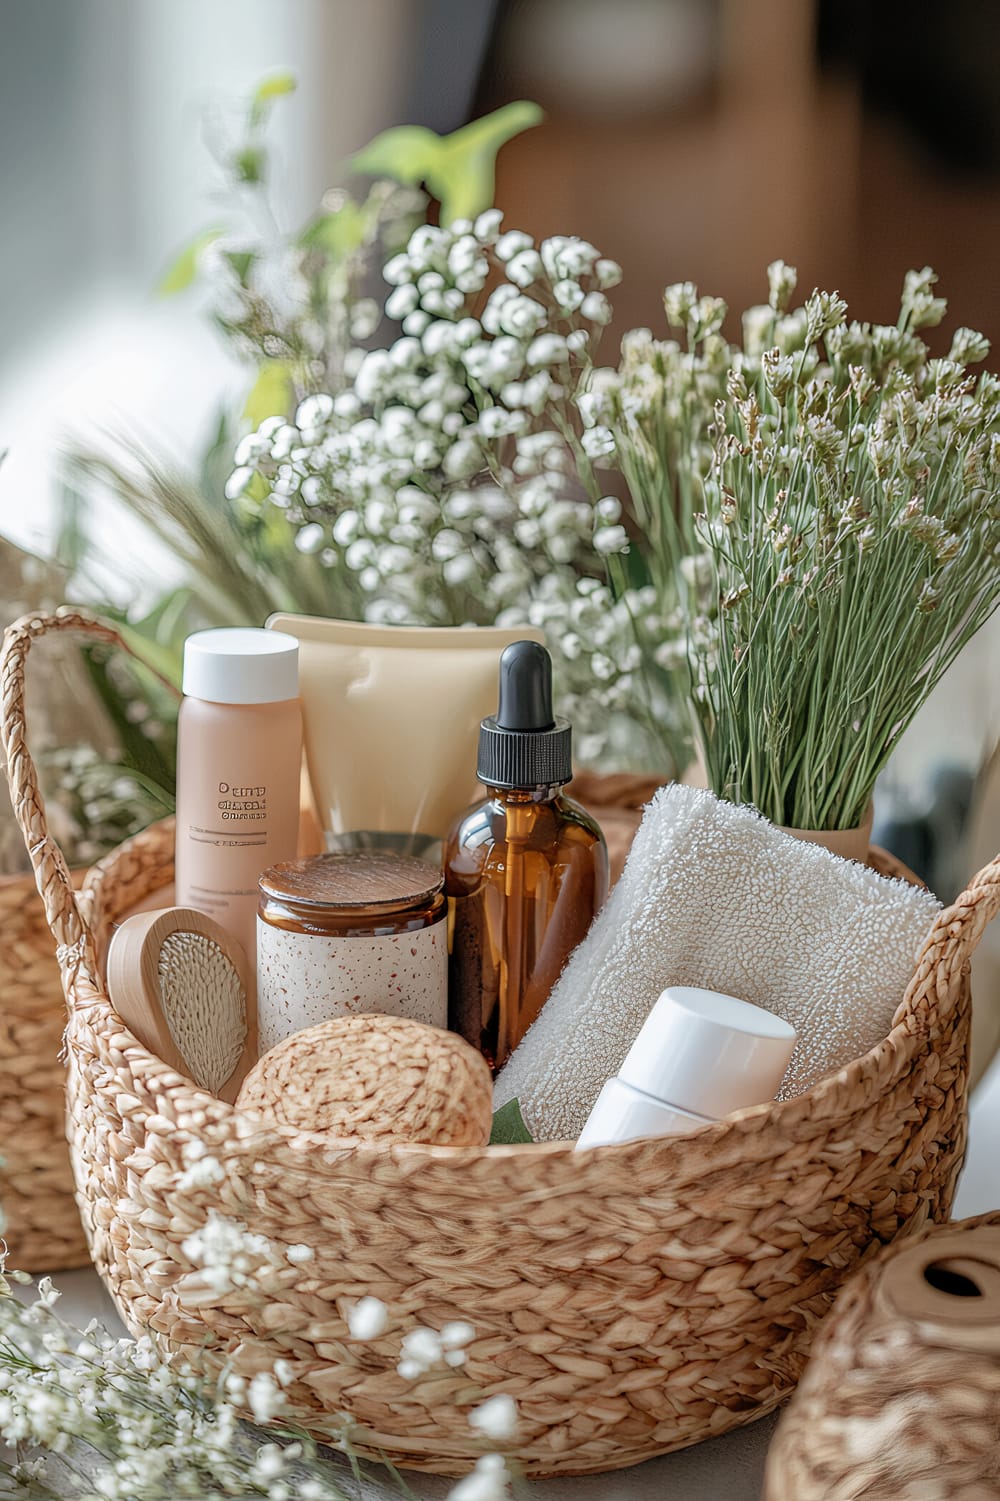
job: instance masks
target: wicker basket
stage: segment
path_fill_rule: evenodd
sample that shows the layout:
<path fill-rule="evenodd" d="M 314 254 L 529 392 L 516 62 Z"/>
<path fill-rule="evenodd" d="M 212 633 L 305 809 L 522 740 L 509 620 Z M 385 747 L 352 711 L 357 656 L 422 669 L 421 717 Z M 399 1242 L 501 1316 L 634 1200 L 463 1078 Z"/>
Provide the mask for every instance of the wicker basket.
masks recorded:
<path fill-rule="evenodd" d="M 869 1053 L 798 1098 L 741 1112 L 690 1137 L 634 1142 L 578 1156 L 565 1144 L 478 1149 L 415 1147 L 332 1149 L 309 1135 L 265 1128 L 202 1092 L 150 1056 L 123 1027 L 106 1000 L 98 957 L 113 918 L 171 879 L 172 831 L 163 825 L 129 842 L 91 872 L 79 903 L 47 826 L 24 736 L 23 670 L 31 640 L 46 630 L 84 628 L 112 642 L 114 633 L 67 611 L 55 618 L 29 617 L 7 632 L 2 669 L 4 739 L 14 797 L 57 944 L 68 1000 L 69 1091 L 73 1162 L 94 1258 L 126 1323 L 210 1372 L 227 1360 L 246 1374 L 284 1356 L 295 1374 L 289 1392 L 300 1423 L 320 1436 L 347 1411 L 362 1429 L 360 1449 L 417 1468 L 461 1474 L 484 1446 L 467 1419 L 486 1394 L 509 1393 L 519 1405 L 519 1436 L 511 1449 L 529 1475 L 584 1473 L 622 1467 L 746 1424 L 774 1408 L 793 1388 L 834 1292 L 867 1252 L 948 1216 L 965 1145 L 969 954 L 1000 901 L 1000 862 L 993 862 L 934 925 L 890 1035 Z M 305 1242 L 315 1254 L 274 1271 L 264 1305 L 245 1286 L 219 1293 L 200 1282 L 182 1245 L 213 1208 L 269 1238 L 278 1254 Z M 438 1368 L 414 1384 L 396 1374 L 401 1337 L 409 1328 L 466 1318 L 476 1330 L 463 1368 Z M 386 1332 L 367 1345 L 351 1339 L 345 1320 L 354 1301 L 367 1293 L 383 1299 L 392 1314 Z M 222 1182 L 199 1188 L 186 1175 L 194 1146 L 220 1163 Z"/>
<path fill-rule="evenodd" d="M 996 1212 L 935 1229 L 916 1240 L 886 1248 L 849 1281 L 825 1324 L 802 1381 L 781 1420 L 768 1454 L 764 1501 L 906 1501 L 995 1501 L 1000 1489 L 1000 1213 Z"/>
<path fill-rule="evenodd" d="M 89 1254 L 74 1196 L 74 1186 L 65 1126 L 65 1072 L 61 1056 L 65 1011 L 61 982 L 45 913 L 32 876 L 0 879 L 0 1212 L 0 1229 L 7 1244 L 11 1265 L 34 1271 L 63 1270 L 87 1264 Z"/>

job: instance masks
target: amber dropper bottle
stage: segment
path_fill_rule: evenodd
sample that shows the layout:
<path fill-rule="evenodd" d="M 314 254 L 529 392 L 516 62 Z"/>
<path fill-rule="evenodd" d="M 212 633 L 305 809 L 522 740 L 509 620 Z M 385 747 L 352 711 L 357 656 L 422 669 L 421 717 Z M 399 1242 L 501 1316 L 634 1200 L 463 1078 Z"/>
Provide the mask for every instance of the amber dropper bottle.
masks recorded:
<path fill-rule="evenodd" d="M 603 837 L 596 822 L 561 790 L 572 777 L 571 726 L 553 715 L 551 658 L 538 642 L 519 641 L 506 648 L 501 657 L 498 713 L 481 722 L 477 776 L 488 792 L 486 799 L 469 810 L 453 828 L 444 845 L 445 890 L 450 900 L 452 922 L 449 979 L 449 1026 L 478 1048 L 497 1073 L 539 1013 L 571 952 L 585 935 L 608 890 L 608 857 Z"/>

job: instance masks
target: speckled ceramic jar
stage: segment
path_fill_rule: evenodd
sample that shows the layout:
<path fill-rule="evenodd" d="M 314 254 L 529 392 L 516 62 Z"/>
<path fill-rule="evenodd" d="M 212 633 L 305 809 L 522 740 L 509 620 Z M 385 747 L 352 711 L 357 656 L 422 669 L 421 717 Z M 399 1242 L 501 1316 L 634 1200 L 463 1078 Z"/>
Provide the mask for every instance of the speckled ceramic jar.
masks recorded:
<path fill-rule="evenodd" d="M 447 911 L 441 870 L 427 862 L 378 850 L 353 853 L 336 853 L 274 865 L 261 875 L 258 915 L 258 1012 L 260 1045 L 262 1053 L 299 1030 L 339 1016 L 370 1012 L 399 1016 L 442 1027 L 447 1023 Z"/>

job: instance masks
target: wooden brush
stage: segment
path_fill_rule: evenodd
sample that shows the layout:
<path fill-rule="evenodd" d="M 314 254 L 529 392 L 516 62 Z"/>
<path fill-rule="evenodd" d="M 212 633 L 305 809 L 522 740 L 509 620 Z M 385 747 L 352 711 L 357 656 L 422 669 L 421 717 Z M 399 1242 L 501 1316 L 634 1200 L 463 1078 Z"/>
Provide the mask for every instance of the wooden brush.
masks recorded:
<path fill-rule="evenodd" d="M 190 908 L 175 907 L 134 915 L 123 922 L 112 936 L 107 959 L 107 990 L 114 1009 L 144 1047 L 205 1090 L 232 1104 L 246 1075 L 257 1059 L 257 1031 L 246 957 L 240 945 L 213 919 Z"/>

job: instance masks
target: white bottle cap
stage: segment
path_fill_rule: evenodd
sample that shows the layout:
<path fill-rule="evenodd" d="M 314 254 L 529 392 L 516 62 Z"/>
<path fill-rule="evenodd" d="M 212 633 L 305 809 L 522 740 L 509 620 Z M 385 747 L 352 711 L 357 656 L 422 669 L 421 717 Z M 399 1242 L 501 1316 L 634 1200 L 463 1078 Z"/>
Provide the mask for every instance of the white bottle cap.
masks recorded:
<path fill-rule="evenodd" d="M 261 704 L 295 699 L 298 695 L 298 640 L 291 635 L 264 629 L 242 628 L 224 628 L 197 632 L 187 638 L 184 648 L 182 687 L 185 696 L 226 704 Z"/>
<path fill-rule="evenodd" d="M 782 1018 L 756 1005 L 713 991 L 688 987 L 670 987 L 661 993 L 617 1075 L 624 1083 L 686 1112 L 718 1120 L 734 1111 L 773 1099 L 781 1083 L 796 1040 L 795 1030 Z"/>

